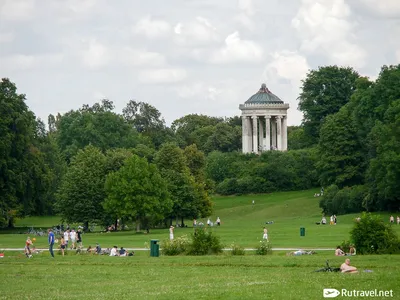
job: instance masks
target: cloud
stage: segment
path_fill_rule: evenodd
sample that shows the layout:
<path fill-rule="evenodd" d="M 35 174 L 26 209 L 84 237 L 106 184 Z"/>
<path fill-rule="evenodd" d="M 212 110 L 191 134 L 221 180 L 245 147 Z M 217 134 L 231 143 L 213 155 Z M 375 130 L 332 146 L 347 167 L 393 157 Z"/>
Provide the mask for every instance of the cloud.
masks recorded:
<path fill-rule="evenodd" d="M 110 45 L 107 43 L 102 42 L 94 38 L 83 39 L 71 38 L 73 39 L 68 39 L 63 42 L 64 45 L 68 45 L 69 49 L 68 54 L 79 58 L 84 66 L 89 69 L 96 69 L 96 70 L 107 67 L 135 67 L 139 66 L 150 67 L 148 66 L 158 67 L 166 65 L 166 61 L 165 56 L 157 52 L 149 51 L 145 49 L 136 49 L 128 46 L 114 45 Z"/>
<path fill-rule="evenodd" d="M 17 54 L 13 54 L 8 56 L 0 57 L 0 71 L 5 73 L 15 71 L 23 71 L 32 70 L 38 68 L 43 69 L 55 67 L 61 64 L 65 57 L 61 54 L 32 55 Z"/>
<path fill-rule="evenodd" d="M 289 115 L 287 123 L 291 125 L 300 123 L 303 117 L 302 113 L 297 110 L 298 103 L 297 102 L 297 98 L 299 94 L 301 85 L 301 80 L 304 79 L 310 67 L 305 57 L 294 51 L 283 50 L 270 54 L 273 60 L 267 64 L 262 75 L 262 81 L 267 83 L 267 85 L 272 92 L 282 99 L 285 103 L 289 103 L 290 107 L 288 113 Z"/>
<path fill-rule="evenodd" d="M 369 11 L 375 15 L 377 15 L 383 17 L 383 18 L 400 17 L 400 2 L 397 0 L 383 0 L 385 1 L 379 0 L 358 0 L 357 3 L 362 6 L 366 7 Z"/>
<path fill-rule="evenodd" d="M 144 70 L 139 73 L 138 80 L 142 83 L 151 84 L 155 84 L 174 83 L 179 82 L 183 80 L 187 77 L 187 71 L 181 68 L 170 68 L 154 69 L 150 69 Z"/>
<path fill-rule="evenodd" d="M 150 39 L 161 38 L 170 36 L 172 33 L 172 28 L 170 24 L 166 21 L 159 19 L 157 20 L 150 16 L 146 16 L 140 20 L 134 25 L 132 29 L 133 33 L 138 35 L 142 35 Z"/>
<path fill-rule="evenodd" d="M 111 62 L 112 58 L 112 54 L 111 53 L 107 47 L 96 40 L 95 39 L 91 39 L 88 43 L 88 45 L 86 49 L 81 53 L 83 64 L 88 67 L 91 68 L 95 69 L 103 67 L 107 65 Z"/>
<path fill-rule="evenodd" d="M 396 60 L 397 62 L 396 63 L 400 64 L 400 50 L 399 48 L 396 52 Z"/>
<path fill-rule="evenodd" d="M 216 42 L 219 40 L 219 36 L 215 27 L 205 18 L 197 16 L 195 20 L 186 24 L 184 23 L 178 23 L 174 28 L 174 34 L 175 32 L 174 40 L 178 45 L 187 46 L 202 46 L 211 44 Z"/>
<path fill-rule="evenodd" d="M 250 40 L 241 40 L 239 33 L 237 31 L 227 36 L 225 40 L 225 46 L 221 48 L 216 51 L 211 55 L 210 62 L 217 64 L 233 63 L 242 62 L 250 63 L 259 62 L 264 59 L 264 52 L 262 47 L 255 42 Z"/>
<path fill-rule="evenodd" d="M 251 16 L 255 14 L 255 10 L 253 1 L 251 0 L 239 0 L 238 2 L 238 6 L 239 10 L 243 11 L 245 14 Z"/>
<path fill-rule="evenodd" d="M 14 41 L 15 37 L 16 36 L 12 33 L 10 32 L 4 33 L 6 32 L 0 32 L 0 44 L 3 43 L 9 43 L 13 41 Z"/>
<path fill-rule="evenodd" d="M 265 67 L 263 78 L 271 78 L 272 76 L 275 78 L 282 78 L 290 80 L 293 85 L 299 86 L 300 80 L 304 78 L 310 67 L 307 62 L 307 59 L 296 52 L 292 52 L 287 50 L 283 50 L 283 51 L 272 53 L 273 61 L 267 64 L 266 69 Z"/>
<path fill-rule="evenodd" d="M 328 57 L 330 64 L 350 65 L 356 67 L 363 67 L 366 62 L 366 53 L 363 48 L 356 44 L 351 42 L 353 35 L 353 30 L 356 25 L 354 22 L 350 21 L 351 15 L 350 7 L 342 0 L 321 0 L 317 2 L 310 0 L 302 0 L 301 6 L 297 14 L 292 20 L 292 25 L 296 30 L 301 41 L 301 50 L 308 54 L 323 53 Z"/>
<path fill-rule="evenodd" d="M 3 20 L 18 21 L 25 21 L 30 19 L 35 16 L 35 10 L 36 0 L 2 0 L 0 3 L 0 20 L 5 21 Z"/>

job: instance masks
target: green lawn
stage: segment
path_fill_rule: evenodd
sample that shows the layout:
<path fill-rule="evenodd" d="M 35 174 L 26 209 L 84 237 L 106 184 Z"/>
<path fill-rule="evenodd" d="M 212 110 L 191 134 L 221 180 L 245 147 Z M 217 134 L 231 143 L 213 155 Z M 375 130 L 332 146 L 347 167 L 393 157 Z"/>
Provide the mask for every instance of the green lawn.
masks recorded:
<path fill-rule="evenodd" d="M 314 224 L 322 218 L 318 204 L 320 198 L 314 198 L 314 190 L 276 193 L 271 194 L 233 197 L 214 197 L 214 213 L 210 220 L 215 221 L 219 215 L 222 222 L 222 226 L 212 228 L 221 238 L 223 243 L 228 246 L 233 242 L 249 248 L 256 246 L 261 239 L 263 226 L 268 228 L 271 243 L 273 247 L 280 247 L 313 248 L 319 247 L 334 248 L 344 240 L 349 239 L 349 231 L 352 226 L 354 218 L 359 215 L 350 215 L 338 216 L 338 224 L 334 226 L 324 226 Z M 97 242 L 101 244 L 103 248 L 113 246 L 134 247 L 141 248 L 152 239 L 168 239 L 169 235 L 168 229 L 154 229 L 148 234 L 137 234 L 133 231 L 128 231 L 112 233 L 91 233 L 83 235 L 84 246 L 93 245 Z M 34 217 L 18 220 L 16 226 L 33 226 L 45 228 L 59 223 L 59 217 Z M 27 234 L 2 234 L 0 238 L 0 248 L 17 247 L 23 247 Z M 190 235 L 193 231 L 191 219 L 186 222 L 191 227 L 185 228 L 175 228 L 175 236 L 185 235 Z M 36 246 L 40 248 L 47 246 L 47 237 L 36 237 Z M 300 237 L 300 227 L 306 227 L 306 237 Z M 27 228 L 17 228 L 12 232 L 25 232 Z M 389 214 L 381 214 L 386 222 L 389 218 Z M 274 221 L 275 224 L 265 225 L 265 221 Z M 400 226 L 395 225 L 396 232 L 400 233 Z M 198 220 L 206 224 L 206 219 Z M 255 200 L 255 206 L 252 205 L 252 200 Z"/>
<path fill-rule="evenodd" d="M 393 290 L 394 298 L 400 299 L 400 261 L 398 255 L 367 256 L 352 256 L 352 263 L 362 271 L 358 274 L 316 273 L 312 271 L 324 266 L 327 258 L 333 267 L 343 263 L 344 257 L 335 257 L 331 251 L 318 251 L 315 256 L 287 257 L 283 251 L 275 251 L 271 256 L 258 256 L 252 251 L 247 251 L 245 256 L 231 256 L 229 250 L 218 256 L 192 257 L 188 256 L 170 257 L 149 257 L 149 251 L 136 251 L 135 257 L 115 257 L 88 255 L 77 255 L 70 250 L 64 258 L 58 254 L 52 259 L 47 250 L 28 259 L 20 252 L 5 251 L 5 258 L 0 258 L 0 299 L 151 299 L 323 299 L 323 288 L 367 290 Z M 268 227 L 272 247 L 292 247 L 299 248 L 334 247 L 348 237 L 355 215 L 338 216 L 338 224 L 334 226 L 314 225 L 321 217 L 317 198 L 313 198 L 314 190 L 307 191 L 278 193 L 263 195 L 215 198 L 215 212 L 211 219 L 222 218 L 222 227 L 211 227 L 228 247 L 234 241 L 245 247 L 255 247 L 261 239 L 263 225 Z M 152 239 L 168 239 L 168 229 L 156 229 L 147 234 L 130 231 L 111 233 L 90 233 L 82 236 L 85 247 L 99 242 L 103 248 L 117 246 L 142 248 Z M 0 233 L 0 248 L 23 247 L 27 234 L 16 234 L 32 226 L 44 228 L 60 223 L 58 217 L 31 218 L 18 220 L 16 230 Z M 192 220 L 188 220 L 189 228 L 176 228 L 176 236 L 193 233 Z M 35 247 L 47 248 L 47 237 L 36 237 Z M 306 227 L 306 237 L 300 237 L 299 227 Z M 389 214 L 381 214 L 387 223 Z M 400 226 L 394 225 L 395 230 L 400 233 Z M 274 221 L 274 224 L 264 225 L 268 221 Z"/>
<path fill-rule="evenodd" d="M 316 273 L 312 271 L 324 266 L 325 259 L 329 258 L 332 266 L 339 266 L 343 259 L 334 257 L 330 254 L 324 253 L 311 256 L 289 257 L 279 255 L 265 256 L 247 255 L 242 257 L 225 255 L 198 257 L 150 257 L 142 251 L 135 257 L 82 256 L 70 255 L 63 257 L 58 255 L 52 260 L 47 252 L 28 259 L 15 253 L 11 258 L 8 252 L 6 257 L 0 260 L 1 292 L 0 299 L 152 299 L 322 299 L 323 288 L 369 290 L 373 289 L 384 290 L 393 290 L 395 300 L 399 298 L 400 262 L 397 256 L 355 256 L 351 262 L 362 271 L 358 274 Z M 365 268 L 374 272 L 368 273 L 364 272 Z"/>

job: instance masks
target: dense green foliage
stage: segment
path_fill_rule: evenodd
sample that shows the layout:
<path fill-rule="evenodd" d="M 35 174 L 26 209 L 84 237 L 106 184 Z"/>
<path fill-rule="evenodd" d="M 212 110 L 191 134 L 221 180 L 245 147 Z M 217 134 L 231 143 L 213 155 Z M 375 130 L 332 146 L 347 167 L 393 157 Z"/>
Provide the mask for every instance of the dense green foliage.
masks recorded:
<path fill-rule="evenodd" d="M 217 234 L 210 230 L 207 230 L 207 228 L 196 228 L 194 233 L 191 237 L 192 240 L 189 247 L 187 254 L 190 255 L 204 255 L 217 254 L 222 253 L 223 246 L 221 242 L 221 238 Z"/>
<path fill-rule="evenodd" d="M 173 205 L 170 211 L 150 217 L 148 212 L 141 222 L 154 225 L 162 217 L 165 225 L 175 219 L 194 218 L 209 216 L 213 212 L 209 194 L 214 192 L 225 195 L 301 190 L 319 186 L 327 187 L 319 205 L 325 213 L 345 213 L 382 210 L 400 210 L 400 66 L 383 66 L 376 82 L 361 76 L 350 67 L 324 66 L 305 74 L 299 97 L 299 108 L 304 114 L 302 126 L 288 127 L 288 152 L 269 151 L 261 154 L 241 154 L 241 121 L 239 117 L 223 118 L 192 114 L 177 119 L 168 127 L 159 111 L 150 104 L 130 100 L 120 114 L 115 112 L 113 102 L 105 99 L 91 106 L 85 104 L 64 114 L 48 115 L 48 127 L 31 112 L 25 102 L 25 95 L 18 93 L 15 84 L 4 78 L 0 83 L 0 227 L 12 226 L 14 218 L 18 216 L 53 214 L 58 210 L 66 220 L 84 222 L 100 221 L 104 223 L 116 222 L 116 218 L 133 218 L 125 214 L 121 215 L 103 208 L 106 196 L 104 183 L 108 173 L 116 172 L 125 165 L 126 159 L 135 155 L 154 165 L 165 181 Z M 90 146 L 92 155 L 84 156 Z M 78 217 L 78 211 L 83 209 L 85 213 Z M 80 204 L 71 208 L 76 201 Z"/>
<path fill-rule="evenodd" d="M 107 177 L 105 185 L 107 197 L 103 204 L 105 211 L 116 219 L 120 218 L 127 219 L 136 220 L 137 231 L 139 231 L 141 222 L 147 219 L 151 219 L 154 223 L 160 220 L 172 210 L 172 202 L 169 197 L 165 180 L 163 179 L 155 165 L 148 163 L 146 159 L 134 155 L 126 160 L 124 164 L 118 171 L 110 173 Z"/>
<path fill-rule="evenodd" d="M 358 254 L 396 254 L 400 253 L 400 241 L 390 225 L 383 223 L 382 219 L 378 216 L 372 215 L 369 213 L 363 213 L 359 221 L 356 221 L 353 228 L 350 233 L 351 239 L 355 246 Z"/>

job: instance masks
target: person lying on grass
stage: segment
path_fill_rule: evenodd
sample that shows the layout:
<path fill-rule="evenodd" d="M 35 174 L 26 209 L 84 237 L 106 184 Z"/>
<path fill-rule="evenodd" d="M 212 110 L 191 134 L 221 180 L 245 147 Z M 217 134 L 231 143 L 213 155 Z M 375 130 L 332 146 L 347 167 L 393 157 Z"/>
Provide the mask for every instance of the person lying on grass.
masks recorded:
<path fill-rule="evenodd" d="M 346 259 L 344 263 L 342 264 L 340 268 L 342 273 L 358 273 L 358 271 L 356 267 L 350 265 L 350 259 Z"/>

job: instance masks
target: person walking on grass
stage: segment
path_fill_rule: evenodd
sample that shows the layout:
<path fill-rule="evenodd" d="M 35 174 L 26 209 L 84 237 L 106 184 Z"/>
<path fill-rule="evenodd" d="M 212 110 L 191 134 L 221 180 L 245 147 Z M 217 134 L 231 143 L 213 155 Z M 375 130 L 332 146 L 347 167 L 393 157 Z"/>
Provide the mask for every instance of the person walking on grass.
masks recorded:
<path fill-rule="evenodd" d="M 79 227 L 77 233 L 76 231 L 77 239 L 78 247 L 81 248 L 82 248 L 82 233 L 80 228 Z"/>
<path fill-rule="evenodd" d="M 170 240 L 173 240 L 174 238 L 174 227 L 171 225 L 169 229 L 170 235 Z"/>
<path fill-rule="evenodd" d="M 268 238 L 268 231 L 266 227 L 264 227 L 263 232 L 263 240 L 266 240 L 268 242 L 269 241 Z"/>
<path fill-rule="evenodd" d="M 73 228 L 70 233 L 71 245 L 71 249 L 76 249 L 76 233 L 74 229 L 75 228 Z"/>
<path fill-rule="evenodd" d="M 63 236 L 61 236 L 60 240 L 60 244 L 61 248 L 62 256 L 64 256 L 65 250 L 67 246 L 66 242 Z"/>
<path fill-rule="evenodd" d="M 27 258 L 31 258 L 32 257 L 31 253 L 30 246 L 34 244 L 32 242 L 30 238 L 31 237 L 27 237 L 27 239 L 25 243 L 25 249 L 24 247 L 25 256 L 26 254 Z"/>
<path fill-rule="evenodd" d="M 55 240 L 54 236 L 54 232 L 53 234 L 52 229 L 49 229 L 48 232 L 48 239 L 49 247 L 49 251 L 52 257 L 54 258 L 53 248 Z"/>

